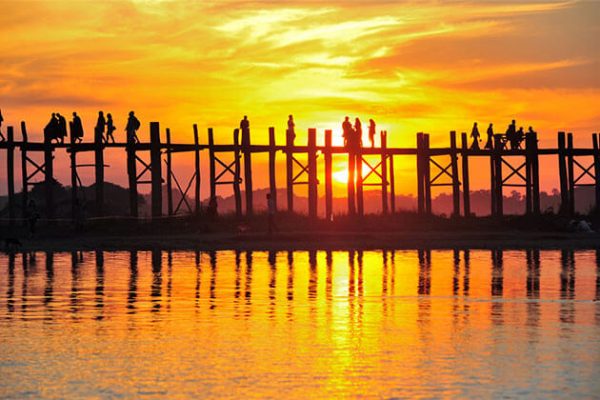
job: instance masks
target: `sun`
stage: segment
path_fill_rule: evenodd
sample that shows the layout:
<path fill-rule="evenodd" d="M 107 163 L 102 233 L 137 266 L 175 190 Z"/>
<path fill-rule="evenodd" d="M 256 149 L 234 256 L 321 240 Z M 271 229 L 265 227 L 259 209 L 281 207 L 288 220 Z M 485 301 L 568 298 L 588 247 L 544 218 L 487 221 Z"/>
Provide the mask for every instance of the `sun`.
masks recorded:
<path fill-rule="evenodd" d="M 338 183 L 346 185 L 348 182 L 348 171 L 347 169 L 343 169 L 332 174 L 333 180 Z"/>

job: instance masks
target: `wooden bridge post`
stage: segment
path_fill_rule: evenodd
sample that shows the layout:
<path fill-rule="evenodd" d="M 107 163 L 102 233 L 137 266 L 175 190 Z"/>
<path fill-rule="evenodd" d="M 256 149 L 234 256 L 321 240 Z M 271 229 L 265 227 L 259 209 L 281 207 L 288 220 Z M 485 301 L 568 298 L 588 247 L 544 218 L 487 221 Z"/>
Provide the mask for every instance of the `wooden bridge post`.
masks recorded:
<path fill-rule="evenodd" d="M 210 196 L 209 201 L 211 202 L 216 201 L 216 172 L 214 142 L 214 137 L 213 128 L 208 128 L 208 134 L 209 156 L 209 169 L 210 191 Z"/>
<path fill-rule="evenodd" d="M 569 132 L 567 135 L 567 166 L 568 188 L 569 198 L 568 202 L 569 206 L 568 211 L 569 215 L 575 215 L 575 187 L 574 164 L 573 141 L 573 135 Z"/>
<path fill-rule="evenodd" d="M 533 155 L 532 153 L 533 149 L 532 140 L 532 136 L 530 133 L 526 133 L 525 138 L 525 178 L 525 193 L 526 211 L 526 215 L 531 215 L 533 210 L 533 201 L 532 194 L 533 196 L 532 185 L 532 163 Z"/>
<path fill-rule="evenodd" d="M 497 212 L 497 208 L 496 201 L 497 197 L 496 192 L 496 181 L 495 160 L 496 156 L 495 154 L 496 150 L 495 148 L 497 141 L 495 141 L 489 158 L 490 164 L 490 194 L 491 216 L 495 216 Z"/>
<path fill-rule="evenodd" d="M 275 210 L 277 210 L 277 197 L 276 174 L 276 148 L 275 127 L 269 127 L 269 185 L 271 202 L 273 203 Z"/>
<path fill-rule="evenodd" d="M 194 162 L 195 172 L 195 182 L 194 180 L 195 188 L 195 212 L 197 216 L 201 210 L 200 186 L 201 182 L 200 169 L 200 156 L 199 137 L 197 124 L 193 125 L 195 151 L 194 152 L 195 158 Z"/>
<path fill-rule="evenodd" d="M 382 214 L 387 216 L 388 212 L 388 199 L 387 162 L 387 131 L 380 131 L 381 141 L 381 158 L 382 192 Z"/>
<path fill-rule="evenodd" d="M 243 129 L 242 134 L 242 143 L 244 159 L 244 177 L 245 187 L 246 209 L 246 215 L 250 217 L 253 213 L 253 194 L 252 175 L 251 152 L 251 143 L 250 134 L 249 130 L 245 131 Z"/>
<path fill-rule="evenodd" d="M 351 146 L 347 146 L 348 156 L 348 180 L 347 187 L 348 215 L 356 215 L 356 193 L 355 189 L 356 155 L 355 149 Z"/>
<path fill-rule="evenodd" d="M 293 212 L 294 197 L 293 188 L 293 177 L 294 179 L 293 170 L 293 150 L 295 138 L 295 134 L 288 129 L 286 132 L 286 179 L 287 201 L 287 208 L 289 213 Z"/>
<path fill-rule="evenodd" d="M 44 173 L 45 178 L 44 182 L 45 190 L 45 212 L 48 219 L 54 218 L 54 188 L 53 165 L 53 153 L 54 149 L 50 139 L 45 137 L 44 144 Z"/>
<path fill-rule="evenodd" d="M 460 185 L 458 169 L 458 155 L 456 135 L 456 131 L 450 131 L 450 136 L 451 154 L 450 152 L 451 160 L 452 182 L 453 208 L 453 217 L 460 217 Z"/>
<path fill-rule="evenodd" d="M 533 133 L 531 141 L 532 151 L 532 161 L 531 165 L 532 169 L 532 192 L 533 212 L 535 215 L 539 215 L 541 211 L 540 208 L 540 194 L 539 171 L 539 163 L 538 142 L 537 133 Z"/>
<path fill-rule="evenodd" d="M 423 133 L 417 133 L 416 156 L 417 182 L 417 204 L 418 214 L 424 214 L 425 204 L 424 195 L 425 191 L 424 186 L 425 188 L 423 169 L 424 171 L 423 162 Z"/>
<path fill-rule="evenodd" d="M 103 151 L 104 149 L 103 136 L 101 132 L 96 131 L 94 138 L 95 167 L 95 194 L 96 212 L 96 216 L 101 217 L 104 213 L 104 162 Z"/>
<path fill-rule="evenodd" d="M 27 155 L 28 137 L 27 132 L 26 125 L 25 121 L 21 121 L 22 144 L 20 150 L 21 148 L 21 168 L 22 190 L 21 194 L 22 196 L 22 209 L 21 214 L 24 219 L 27 213 L 28 201 L 28 184 L 27 161 Z"/>
<path fill-rule="evenodd" d="M 138 196 L 137 185 L 136 144 L 132 138 L 128 138 L 126 146 L 127 158 L 127 170 L 128 176 L 129 194 L 130 216 L 136 218 L 138 217 Z"/>
<path fill-rule="evenodd" d="M 77 170 L 77 157 L 76 142 L 75 137 L 73 134 L 73 128 L 74 127 L 70 126 L 71 130 L 70 141 L 70 155 L 71 189 L 71 218 L 76 221 L 79 211 L 80 206 L 78 200 L 78 193 Z"/>
<path fill-rule="evenodd" d="M 325 130 L 325 149 L 324 153 L 325 165 L 325 218 L 328 222 L 332 220 L 333 212 L 332 202 L 333 202 L 332 175 L 332 155 L 331 151 L 332 143 L 332 130 Z"/>
<path fill-rule="evenodd" d="M 359 143 L 355 149 L 356 181 L 356 187 L 355 185 L 356 193 L 356 200 L 357 214 L 362 217 L 364 214 L 364 195 L 362 167 L 363 167 L 363 158 L 362 145 Z"/>
<path fill-rule="evenodd" d="M 396 212 L 396 208 L 395 187 L 395 179 L 394 160 L 394 156 L 391 152 L 389 155 L 389 170 L 390 182 L 389 180 L 390 186 L 390 209 L 392 214 Z M 386 134 L 387 136 L 387 131 Z"/>
<path fill-rule="evenodd" d="M 470 200 L 470 185 L 469 172 L 468 141 L 466 132 L 462 132 L 461 137 L 461 141 L 462 157 L 461 161 L 462 165 L 462 178 L 463 200 L 463 213 L 465 217 L 471 217 Z"/>
<path fill-rule="evenodd" d="M 561 200 L 560 209 L 560 213 L 564 215 L 568 213 L 569 207 L 569 197 L 570 199 L 569 190 L 566 162 L 565 132 L 558 132 L 558 160 L 560 187 Z"/>
<path fill-rule="evenodd" d="M 9 222 L 9 226 L 13 227 L 15 221 L 14 186 L 14 152 L 15 148 L 14 141 L 14 130 L 12 126 L 7 126 L 7 135 L 6 139 L 7 145 L 6 150 L 7 148 L 7 179 L 8 201 Z"/>
<path fill-rule="evenodd" d="M 166 130 L 166 155 L 167 177 L 166 181 L 167 199 L 167 207 L 168 215 L 171 216 L 173 215 L 173 206 L 172 183 L 172 164 L 171 141 L 171 133 L 169 127 Z M 185 195 L 182 192 L 181 195 Z"/>
<path fill-rule="evenodd" d="M 152 209 L 152 217 L 160 217 L 162 214 L 162 181 L 161 150 L 160 127 L 158 122 L 150 122 L 150 151 L 151 173 L 151 187 Z"/>
<path fill-rule="evenodd" d="M 598 133 L 593 133 L 592 137 L 593 141 L 593 153 L 594 171 L 595 203 L 595 209 L 596 213 L 600 212 L 600 152 L 598 138 Z"/>
<path fill-rule="evenodd" d="M 430 165 L 430 138 L 429 134 L 424 134 L 423 139 L 423 155 L 424 159 L 423 163 L 424 165 L 424 169 L 425 193 L 425 211 L 427 215 L 432 215 L 432 203 L 431 188 Z"/>
<path fill-rule="evenodd" d="M 500 136 L 495 136 L 494 150 L 493 154 L 494 160 L 494 182 L 495 206 L 495 216 L 502 217 L 503 215 L 503 186 L 502 163 L 502 149 L 503 145 L 500 140 Z"/>
<path fill-rule="evenodd" d="M 309 212 L 309 218 L 317 218 L 318 196 L 317 160 L 316 139 L 316 129 L 310 128 L 308 132 L 308 190 Z"/>
<path fill-rule="evenodd" d="M 239 130 L 237 127 L 234 131 L 234 174 L 233 181 L 234 197 L 236 217 L 241 219 L 242 215 L 242 205 L 240 185 L 241 181 L 240 155 L 239 136 Z"/>

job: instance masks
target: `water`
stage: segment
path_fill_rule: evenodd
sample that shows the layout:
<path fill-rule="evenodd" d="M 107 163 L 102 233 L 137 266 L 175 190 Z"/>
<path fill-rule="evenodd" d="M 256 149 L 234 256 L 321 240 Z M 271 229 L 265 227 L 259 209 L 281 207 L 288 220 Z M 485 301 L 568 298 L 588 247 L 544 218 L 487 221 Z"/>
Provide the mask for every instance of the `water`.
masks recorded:
<path fill-rule="evenodd" d="M 600 251 L 533 251 L 259 252 L 152 252 L 36 253 L 32 255 L 0 256 L 0 398 L 164 398 L 217 397 L 221 398 L 434 397 L 600 397 L 600 280 L 598 266 Z"/>

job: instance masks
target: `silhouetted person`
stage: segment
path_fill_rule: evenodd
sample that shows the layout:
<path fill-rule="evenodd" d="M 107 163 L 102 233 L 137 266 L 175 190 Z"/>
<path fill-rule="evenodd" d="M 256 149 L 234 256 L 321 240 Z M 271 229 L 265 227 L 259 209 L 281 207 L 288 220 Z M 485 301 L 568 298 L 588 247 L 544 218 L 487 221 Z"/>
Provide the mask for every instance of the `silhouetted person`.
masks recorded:
<path fill-rule="evenodd" d="M 65 117 L 58 113 L 56 113 L 57 123 L 57 130 L 58 134 L 60 137 L 60 143 L 64 143 L 64 139 L 67 135 L 67 126 Z"/>
<path fill-rule="evenodd" d="M 515 136 L 516 144 L 516 148 L 520 148 L 521 146 L 521 144 L 525 138 L 525 135 L 523 127 L 520 127 Z"/>
<path fill-rule="evenodd" d="M 55 139 L 58 141 L 58 121 L 56 115 L 56 113 L 52 113 L 51 119 L 45 127 L 44 130 L 44 135 L 45 141 L 50 142 Z"/>
<path fill-rule="evenodd" d="M 349 120 L 349 116 L 346 116 L 344 121 L 342 124 L 342 128 L 343 132 L 342 134 L 344 141 L 344 146 L 347 147 L 351 144 L 352 140 L 353 130 L 352 125 Z"/>
<path fill-rule="evenodd" d="M 4 120 L 1 110 L 0 111 L 0 142 L 4 142 L 6 140 L 2 132 L 2 124 Z"/>
<path fill-rule="evenodd" d="M 472 150 L 478 150 L 480 149 L 479 144 L 480 138 L 480 134 L 478 128 L 477 122 L 475 122 L 472 129 L 471 135 L 470 135 L 473 140 L 471 147 Z"/>
<path fill-rule="evenodd" d="M 487 130 L 487 140 L 484 148 L 487 149 L 491 150 L 493 149 L 494 135 L 493 129 L 493 125 L 491 122 Z"/>
<path fill-rule="evenodd" d="M 96 127 L 95 125 L 95 135 L 94 140 L 97 142 L 103 142 L 104 140 L 104 136 L 106 121 L 104 115 L 102 111 L 99 111 Z"/>
<path fill-rule="evenodd" d="M 35 203 L 33 199 L 29 199 L 27 206 L 26 213 L 29 235 L 30 238 L 34 236 L 36 231 L 36 225 L 39 218 L 39 214 Z"/>
<path fill-rule="evenodd" d="M 106 143 L 108 143 L 110 139 L 111 141 L 112 139 L 112 143 L 116 143 L 114 138 L 113 133 L 116 129 L 114 125 L 114 124 L 111 113 L 107 113 L 106 126 Z"/>
<path fill-rule="evenodd" d="M 354 131 L 354 146 L 357 147 L 362 147 L 362 124 L 359 118 L 355 118 Z"/>
<path fill-rule="evenodd" d="M 141 124 L 139 120 L 135 116 L 133 111 L 130 111 L 126 127 L 127 139 L 127 143 L 138 143 L 140 142 L 137 136 L 136 131 L 140 128 Z"/>
<path fill-rule="evenodd" d="M 516 128 L 516 121 L 512 120 L 511 124 L 509 125 L 507 130 L 506 133 L 506 138 L 509 143 L 510 143 L 511 149 L 517 149 L 518 145 L 518 142 Z"/>
<path fill-rule="evenodd" d="M 278 230 L 275 219 L 276 213 L 276 208 L 274 200 L 272 198 L 270 193 L 267 193 L 266 196 L 267 201 L 268 223 L 268 231 L 269 237 L 273 232 Z"/>
<path fill-rule="evenodd" d="M 246 115 L 245 114 L 243 118 L 240 122 L 240 126 L 239 126 L 242 133 L 242 143 L 243 145 L 248 144 L 245 142 L 249 139 L 250 125 L 249 121 Z"/>
<path fill-rule="evenodd" d="M 376 126 L 375 121 L 372 119 L 370 119 L 369 122 L 369 139 L 371 143 L 371 147 L 374 148 L 375 144 Z"/>
<path fill-rule="evenodd" d="M 73 142 L 81 142 L 84 134 L 81 118 L 78 116 L 76 112 L 73 112 L 73 119 L 71 123 L 71 135 Z"/>
<path fill-rule="evenodd" d="M 295 123 L 293 119 L 293 115 L 289 115 L 287 123 L 288 127 L 288 129 L 287 131 L 290 139 L 292 143 L 296 136 L 295 131 Z"/>

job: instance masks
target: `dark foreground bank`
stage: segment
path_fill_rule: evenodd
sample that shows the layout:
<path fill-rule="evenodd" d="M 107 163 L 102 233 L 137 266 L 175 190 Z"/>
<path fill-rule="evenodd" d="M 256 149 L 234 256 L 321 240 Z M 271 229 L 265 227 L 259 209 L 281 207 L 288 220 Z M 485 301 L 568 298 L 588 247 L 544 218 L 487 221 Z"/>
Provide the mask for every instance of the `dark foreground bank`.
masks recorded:
<path fill-rule="evenodd" d="M 229 216 L 213 219 L 198 217 L 174 218 L 151 222 L 143 222 L 127 219 L 89 220 L 77 228 L 69 223 L 40 223 L 34 236 L 30 238 L 26 226 L 0 227 L 0 237 L 10 241 L 3 240 L 2 248 L 10 250 L 86 250 L 101 249 L 112 250 L 161 248 L 166 249 L 193 249 L 212 250 L 243 249 L 262 250 L 357 249 L 470 248 L 474 249 L 499 248 L 513 249 L 528 248 L 558 248 L 591 249 L 600 248 L 600 236 L 597 222 L 587 218 L 595 232 L 579 232 L 573 229 L 574 221 L 581 220 L 551 215 L 532 217 L 516 216 L 497 219 L 489 217 L 485 218 L 454 219 L 439 217 L 424 218 L 411 213 L 386 216 L 366 216 L 362 218 L 339 217 L 333 221 L 313 220 L 301 215 L 282 214 L 277 216 L 275 233 L 268 235 L 268 218 L 261 214 L 249 218 L 239 219 Z"/>

